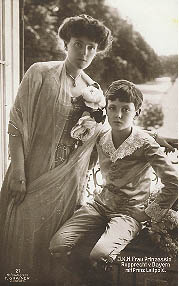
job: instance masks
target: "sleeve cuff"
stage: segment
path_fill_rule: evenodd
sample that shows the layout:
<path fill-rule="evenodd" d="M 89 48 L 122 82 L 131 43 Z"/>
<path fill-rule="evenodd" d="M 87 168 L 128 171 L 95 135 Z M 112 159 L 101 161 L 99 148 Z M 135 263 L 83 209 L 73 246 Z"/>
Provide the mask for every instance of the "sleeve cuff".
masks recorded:
<path fill-rule="evenodd" d="M 145 209 L 145 213 L 154 221 L 159 222 L 165 215 L 168 211 L 168 209 L 162 209 L 158 203 L 154 202 L 152 203 Z"/>
<path fill-rule="evenodd" d="M 8 128 L 8 134 L 12 136 L 20 136 L 20 134 L 19 130 L 15 124 L 11 121 L 9 121 Z"/>

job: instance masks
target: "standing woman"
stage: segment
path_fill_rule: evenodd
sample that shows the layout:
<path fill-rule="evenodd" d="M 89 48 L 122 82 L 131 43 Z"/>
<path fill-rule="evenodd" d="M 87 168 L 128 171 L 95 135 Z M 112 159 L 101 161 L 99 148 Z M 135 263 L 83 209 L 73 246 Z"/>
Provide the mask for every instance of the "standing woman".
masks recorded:
<path fill-rule="evenodd" d="M 76 142 L 71 136 L 71 130 L 85 111 L 86 107 L 82 92 L 89 86 L 93 86 L 94 82 L 83 70 L 89 66 L 98 52 L 106 50 L 111 41 L 111 31 L 97 20 L 87 15 L 66 18 L 59 29 L 59 36 L 64 42 L 67 54 L 65 61 L 42 62 L 32 65 L 26 73 L 20 85 L 16 99 L 11 111 L 8 131 L 9 135 L 9 147 L 11 159 L 11 163 L 6 175 L 2 188 L 0 204 L 0 218 L 1 232 L 0 236 L 1 258 L 0 265 L 4 267 L 1 277 L 1 281 L 8 281 L 9 277 L 6 273 L 16 273 L 16 268 L 22 274 L 28 274 L 28 282 L 35 283 L 48 283 L 51 271 L 51 256 L 49 250 L 49 241 L 62 224 L 71 216 L 80 197 L 85 181 L 85 176 L 89 162 L 90 154 L 93 148 L 98 131 L 97 127 L 89 143 L 76 147 Z M 104 106 L 104 100 L 103 95 L 98 85 L 96 85 L 97 96 L 89 99 L 88 103 Z"/>

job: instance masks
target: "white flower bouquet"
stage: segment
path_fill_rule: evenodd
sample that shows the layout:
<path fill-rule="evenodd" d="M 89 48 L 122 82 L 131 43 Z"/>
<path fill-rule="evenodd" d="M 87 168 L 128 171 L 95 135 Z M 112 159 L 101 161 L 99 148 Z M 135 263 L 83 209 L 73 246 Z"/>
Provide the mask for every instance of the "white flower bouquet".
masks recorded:
<path fill-rule="evenodd" d="M 104 122 L 106 116 L 105 113 L 105 107 L 106 103 L 105 98 L 103 92 L 100 87 L 98 83 L 95 82 L 94 84 L 87 87 L 86 87 L 82 93 L 82 97 L 86 107 L 86 111 L 88 111 L 90 116 L 95 119 L 95 120 L 97 123 Z"/>
<path fill-rule="evenodd" d="M 106 116 L 105 113 L 105 107 L 106 103 L 105 98 L 103 92 L 100 87 L 97 83 L 94 83 L 84 89 L 81 95 L 85 105 L 85 111 L 82 116 L 78 121 L 76 125 L 72 128 L 71 133 L 71 137 L 74 138 L 79 141 L 84 142 L 90 138 L 94 133 L 96 127 L 98 123 L 104 122 Z"/>
<path fill-rule="evenodd" d="M 90 108 L 95 110 L 102 109 L 104 108 L 106 104 L 105 97 L 104 98 L 103 92 L 100 87 L 97 83 L 93 83 L 95 84 L 89 86 L 85 88 L 82 94 L 82 96 L 86 106 Z"/>

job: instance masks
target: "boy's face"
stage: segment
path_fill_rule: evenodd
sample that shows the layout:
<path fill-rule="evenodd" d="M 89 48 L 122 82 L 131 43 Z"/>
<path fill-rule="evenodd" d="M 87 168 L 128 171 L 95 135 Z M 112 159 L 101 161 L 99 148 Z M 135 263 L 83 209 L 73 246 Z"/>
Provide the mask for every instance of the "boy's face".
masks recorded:
<path fill-rule="evenodd" d="M 112 129 L 118 131 L 125 129 L 126 129 L 132 126 L 135 115 L 136 117 L 136 112 L 135 108 L 134 103 L 130 102 L 122 102 L 118 99 L 114 100 L 115 101 L 108 100 L 107 112 L 108 118 L 109 123 Z"/>

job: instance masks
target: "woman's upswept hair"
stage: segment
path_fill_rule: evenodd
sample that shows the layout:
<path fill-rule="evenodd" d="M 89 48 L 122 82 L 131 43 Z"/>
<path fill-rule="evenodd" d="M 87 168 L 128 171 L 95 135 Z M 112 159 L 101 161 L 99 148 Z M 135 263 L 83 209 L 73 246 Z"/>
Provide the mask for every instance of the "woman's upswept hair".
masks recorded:
<path fill-rule="evenodd" d="M 58 33 L 59 38 L 61 38 L 65 43 L 69 43 L 71 37 L 86 37 L 98 44 L 98 49 L 99 51 L 103 51 L 109 47 L 111 45 L 112 41 L 111 31 L 101 22 L 98 20 L 93 18 L 93 17 L 83 14 L 82 15 L 66 18 L 63 22 L 59 28 Z"/>
<path fill-rule="evenodd" d="M 106 100 L 108 103 L 108 100 L 114 101 L 114 100 L 118 99 L 122 102 L 130 102 L 134 103 L 135 109 L 137 110 L 141 107 L 143 100 L 143 95 L 141 91 L 131 82 L 126 80 L 119 80 L 115 81 L 110 85 L 105 94 L 106 96 Z"/>

